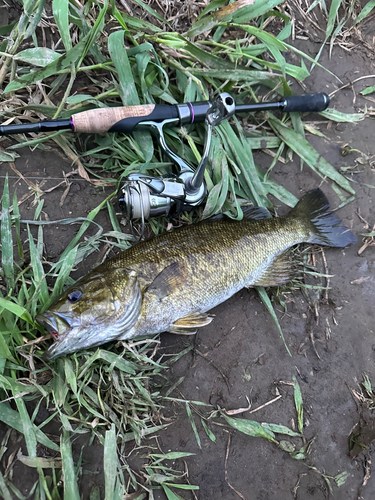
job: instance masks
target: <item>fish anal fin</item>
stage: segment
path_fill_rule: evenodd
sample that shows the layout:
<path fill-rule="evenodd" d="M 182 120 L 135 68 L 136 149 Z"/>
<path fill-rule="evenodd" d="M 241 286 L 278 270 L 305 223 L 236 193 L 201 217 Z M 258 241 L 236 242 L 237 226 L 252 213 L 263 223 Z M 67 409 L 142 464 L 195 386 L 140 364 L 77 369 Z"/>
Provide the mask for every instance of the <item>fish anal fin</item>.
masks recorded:
<path fill-rule="evenodd" d="M 296 261 L 291 258 L 291 253 L 289 250 L 276 257 L 270 265 L 252 286 L 276 286 L 286 284 L 298 274 L 297 265 Z"/>
<path fill-rule="evenodd" d="M 188 270 L 186 266 L 183 262 L 174 262 L 165 268 L 158 274 L 150 285 L 147 289 L 147 291 L 152 293 L 161 299 L 171 294 L 185 285 L 188 275 Z"/>
<path fill-rule="evenodd" d="M 205 326 L 209 324 L 213 319 L 213 317 L 207 315 L 206 313 L 195 312 L 189 314 L 186 316 L 179 319 L 171 325 L 168 331 L 175 334 L 186 335 L 191 335 L 196 333 L 197 328 Z"/>

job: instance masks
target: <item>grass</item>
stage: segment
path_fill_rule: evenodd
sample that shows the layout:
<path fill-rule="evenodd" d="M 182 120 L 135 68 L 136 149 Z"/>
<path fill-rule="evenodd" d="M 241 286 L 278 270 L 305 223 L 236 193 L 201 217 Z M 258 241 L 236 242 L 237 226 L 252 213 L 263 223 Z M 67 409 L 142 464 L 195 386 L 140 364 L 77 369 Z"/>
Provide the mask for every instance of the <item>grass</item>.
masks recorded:
<path fill-rule="evenodd" d="M 134 171 L 162 174 L 171 169 L 148 133 L 137 132 L 132 135 L 75 136 L 59 132 L 28 137 L 15 136 L 13 145 L 0 153 L 0 161 L 13 161 L 19 149 L 26 147 L 43 149 L 52 140 L 71 161 L 80 176 L 97 186 L 112 185 L 114 192 L 84 218 L 62 219 L 61 224 L 80 223 L 80 229 L 56 263 L 48 264 L 43 257 L 43 226 L 50 223 L 39 218 L 43 205 L 40 192 L 33 222 L 28 220 L 28 248 L 21 243 L 21 223 L 16 194 L 11 201 L 8 180 L 4 182 L 1 210 L 0 374 L 1 386 L 0 418 L 8 427 L 24 434 L 28 456 L 23 462 L 37 469 L 38 477 L 32 489 L 36 498 L 77 498 L 81 468 L 73 461 L 72 442 L 77 434 L 85 434 L 102 442 L 105 467 L 105 499 L 120 498 L 123 491 L 140 491 L 139 498 L 152 497 L 154 487 L 162 488 L 167 498 L 177 500 L 179 488 L 189 488 L 182 476 L 163 465 L 164 460 L 183 458 L 186 454 L 151 455 L 142 489 L 138 479 L 120 458 L 126 443 L 132 441 L 139 445 L 146 436 L 165 427 L 156 417 L 165 400 L 162 395 L 166 370 L 170 364 L 157 352 L 158 339 L 141 340 L 75 354 L 46 366 L 41 357 L 45 347 L 34 319 L 73 280 L 69 277 L 72 270 L 104 241 L 120 249 L 130 246 L 131 237 L 122 233 L 111 201 L 121 178 Z M 173 103 L 206 99 L 222 91 L 233 92 L 239 104 L 246 99 L 274 99 L 291 94 L 293 79 L 304 81 L 318 62 L 286 42 L 292 34 L 292 21 L 283 9 L 281 0 L 257 1 L 253 4 L 212 2 L 192 20 L 186 10 L 187 30 L 180 30 L 172 12 L 168 23 L 148 4 L 137 0 L 137 15 L 133 17 L 113 1 L 79 3 L 54 0 L 50 6 L 43 0 L 23 0 L 19 19 L 0 29 L 1 82 L 4 86 L 0 108 L 0 120 L 37 121 L 41 118 L 66 118 L 77 112 L 94 107 L 156 103 Z M 271 160 L 266 173 L 256 165 L 252 152 L 264 148 L 276 150 L 276 157 L 286 160 L 296 154 L 315 174 L 334 187 L 342 205 L 352 200 L 355 192 L 347 178 L 321 157 L 305 138 L 304 123 L 299 115 L 277 117 L 269 113 L 251 118 L 256 126 L 247 129 L 245 120 L 236 118 L 219 126 L 213 138 L 211 161 L 206 173 L 208 196 L 200 217 L 206 218 L 222 212 L 239 219 L 243 216 L 241 207 L 250 203 L 272 209 L 272 199 L 291 207 L 297 202 L 295 196 L 271 176 L 276 161 Z M 167 130 L 167 144 L 196 167 L 203 144 L 203 127 Z M 332 2 L 323 43 L 330 39 L 331 47 L 353 14 L 354 3 Z M 59 421 L 62 429 L 59 443 L 54 442 L 34 421 L 40 404 L 52 409 L 51 417 Z M 5 475 L 0 475 L 0 491 L 5 499 L 22 495 L 11 482 L 11 467 Z M 349 115 L 329 110 L 321 114 L 327 120 L 353 122 L 364 118 L 364 114 Z M 59 454 L 62 462 L 46 463 L 38 454 L 38 443 Z M 106 232 L 94 221 L 100 210 L 108 210 L 113 230 Z M 198 443 L 199 436 L 190 405 L 186 402 L 186 411 Z M 369 2 L 354 21 L 357 26 L 368 14 L 374 2 Z M 167 220 L 152 221 L 150 227 L 155 233 L 164 230 Z M 51 34 L 48 47 L 42 46 L 40 25 Z M 282 332 L 265 291 L 261 289 L 260 294 Z M 325 2 L 312 2 L 306 16 L 325 6 Z M 284 56 L 293 51 L 299 62 L 291 65 Z M 84 240 L 88 227 L 94 224 L 97 229 L 95 235 Z M 298 429 L 302 432 L 302 405 L 301 401 L 298 410 Z M 25 403 L 31 401 L 36 409 L 31 416 Z M 192 221 L 197 215 L 185 214 L 181 221 Z M 30 229 L 32 224 L 38 227 L 35 242 Z M 268 427 L 265 432 L 272 438 L 275 428 Z M 202 420 L 210 440 L 215 437 Z M 124 479 L 124 467 L 131 479 Z M 65 479 L 61 486 L 61 466 Z"/>

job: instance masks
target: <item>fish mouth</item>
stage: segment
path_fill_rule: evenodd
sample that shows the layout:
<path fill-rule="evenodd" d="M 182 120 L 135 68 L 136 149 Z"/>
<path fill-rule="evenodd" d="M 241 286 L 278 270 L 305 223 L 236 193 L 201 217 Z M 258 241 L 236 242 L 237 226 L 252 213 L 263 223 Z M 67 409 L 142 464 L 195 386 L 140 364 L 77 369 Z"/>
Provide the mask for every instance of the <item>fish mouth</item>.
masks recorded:
<path fill-rule="evenodd" d="M 51 335 L 55 340 L 59 339 L 58 327 L 57 325 L 55 316 L 52 314 L 46 312 L 39 315 L 36 317 L 36 321 L 44 327 Z"/>

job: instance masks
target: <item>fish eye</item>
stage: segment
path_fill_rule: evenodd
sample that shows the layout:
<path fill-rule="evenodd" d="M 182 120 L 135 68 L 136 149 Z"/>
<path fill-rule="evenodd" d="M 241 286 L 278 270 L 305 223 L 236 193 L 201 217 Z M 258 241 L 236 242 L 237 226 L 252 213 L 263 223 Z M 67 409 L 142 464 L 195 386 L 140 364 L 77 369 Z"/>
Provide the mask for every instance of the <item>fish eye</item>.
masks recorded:
<path fill-rule="evenodd" d="M 83 294 L 82 292 L 78 290 L 73 290 L 75 291 L 70 292 L 67 297 L 70 302 L 74 303 L 78 301 L 82 296 Z"/>

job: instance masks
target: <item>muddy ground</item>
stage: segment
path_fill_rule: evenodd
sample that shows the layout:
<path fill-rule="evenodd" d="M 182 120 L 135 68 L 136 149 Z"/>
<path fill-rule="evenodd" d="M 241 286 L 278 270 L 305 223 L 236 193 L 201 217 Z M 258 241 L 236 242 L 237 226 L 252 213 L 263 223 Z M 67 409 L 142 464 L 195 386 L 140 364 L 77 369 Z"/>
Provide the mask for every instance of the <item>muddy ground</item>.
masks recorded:
<path fill-rule="evenodd" d="M 313 309 L 313 293 L 308 298 L 296 290 L 282 297 L 287 303 L 287 312 L 275 301 L 286 340 L 293 357 L 287 354 L 273 321 L 253 290 L 243 290 L 214 310 L 215 320 L 192 338 L 179 337 L 168 334 L 161 335 L 161 349 L 167 353 L 176 353 L 192 343 L 195 348 L 170 369 L 168 375 L 172 383 L 185 376 L 174 396 L 205 402 L 228 409 L 247 407 L 247 397 L 251 403 L 251 411 L 280 395 L 280 399 L 252 414 L 248 411 L 237 416 L 292 426 L 296 421 L 291 381 L 294 374 L 300 383 L 305 407 L 305 436 L 309 439 L 316 437 L 306 462 L 297 461 L 268 441 L 240 434 L 227 426 L 209 425 L 217 440 L 210 441 L 196 417 L 201 444 L 199 448 L 183 407 L 174 404 L 163 412 L 166 417 L 174 416 L 174 423 L 147 442 L 164 450 L 194 452 L 195 456 L 186 458 L 190 482 L 200 487 L 198 499 L 236 499 L 257 500 L 326 499 L 328 494 L 327 486 L 321 475 L 305 466 L 310 465 L 333 476 L 343 471 L 350 473 L 345 485 L 334 489 L 335 499 L 357 500 L 364 475 L 364 460 L 351 460 L 348 454 L 348 435 L 359 418 L 357 405 L 349 389 L 354 388 L 365 372 L 375 384 L 375 334 L 373 309 L 375 286 L 375 247 L 369 247 L 359 256 L 358 251 L 363 244 L 361 233 L 371 231 L 375 221 L 374 194 L 375 174 L 370 162 L 356 163 L 360 155 L 357 151 L 342 155 L 343 146 L 347 144 L 369 156 L 375 155 L 375 122 L 370 116 L 357 124 L 319 124 L 327 139 L 307 135 L 310 141 L 325 158 L 337 168 L 355 166 L 351 175 L 357 195 L 353 202 L 338 211 L 338 215 L 358 237 L 358 242 L 345 250 L 325 249 L 331 289 Z M 104 193 L 76 176 L 63 205 L 59 206 L 65 185 L 43 196 L 45 202 L 43 210 L 51 220 L 85 215 L 104 198 Z M 57 184 L 63 173 L 71 170 L 70 162 L 53 148 L 45 151 L 23 149 L 14 166 L 32 183 L 45 181 L 43 191 Z M 360 45 L 349 53 L 336 46 L 330 59 L 326 47 L 320 61 L 345 83 L 362 76 L 375 74 L 374 51 Z M 311 188 L 321 186 L 335 208 L 340 203 L 329 183 L 324 182 L 305 167 L 301 172 L 298 160 L 285 165 L 278 163 L 274 173 L 277 179 L 298 197 Z M 344 112 L 353 112 L 373 104 L 359 95 L 360 90 L 375 82 L 371 78 L 336 92 L 330 106 Z M 45 229 L 45 250 L 48 260 L 57 259 L 77 230 L 77 226 L 50 226 Z M 82 498 L 87 498 L 92 484 L 103 485 L 101 448 L 94 443 L 84 454 L 87 467 L 100 474 L 85 476 L 81 483 Z M 320 68 L 315 68 L 304 90 L 332 92 L 343 85 L 338 80 Z M 2 189 L 4 173 L 11 175 L 12 191 L 16 186 L 19 198 L 31 189 L 6 163 L 0 164 Z M 15 466 L 15 484 L 26 492 L 32 471 L 19 464 Z M 368 500 L 375 498 L 375 473 L 363 489 L 361 498 Z M 299 47 L 314 57 L 321 46 L 310 41 L 296 41 Z M 26 219 L 33 216 L 32 196 L 21 205 L 21 216 Z M 262 167 L 266 169 L 272 159 L 259 152 L 254 159 Z M 96 252 L 75 276 L 83 273 L 101 257 Z M 111 229 L 106 212 L 101 212 L 96 220 L 105 228 Z M 370 25 L 364 33 L 367 42 L 374 48 Z M 317 264 L 323 269 L 321 253 L 316 253 Z M 180 496 L 192 499 L 190 493 L 181 491 Z M 294 91 L 300 94 L 304 91 L 294 84 Z M 321 120 L 319 116 L 310 116 L 311 120 Z M 280 206 L 279 213 L 285 213 L 287 209 Z"/>

